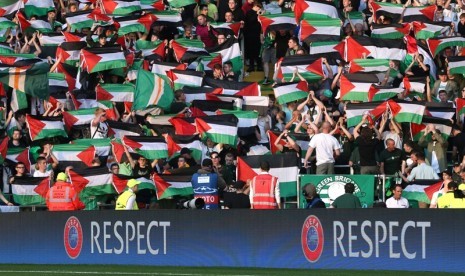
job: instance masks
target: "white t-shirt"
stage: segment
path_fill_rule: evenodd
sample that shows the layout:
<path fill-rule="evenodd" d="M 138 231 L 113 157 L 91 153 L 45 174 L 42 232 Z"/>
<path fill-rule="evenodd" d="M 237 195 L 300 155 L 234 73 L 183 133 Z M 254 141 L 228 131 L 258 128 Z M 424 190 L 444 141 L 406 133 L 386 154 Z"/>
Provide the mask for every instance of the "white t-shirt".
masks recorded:
<path fill-rule="evenodd" d="M 398 200 L 397 200 L 393 197 L 392 197 L 386 200 L 386 207 L 389 208 L 409 208 L 409 204 L 408 200 L 402 197 Z"/>
<path fill-rule="evenodd" d="M 309 143 L 309 147 L 316 149 L 316 165 L 320 165 L 326 163 L 335 163 L 334 156 L 334 150 L 340 149 L 340 145 L 336 138 L 329 134 L 321 133 L 317 133 L 319 134 L 314 135 Z"/>
<path fill-rule="evenodd" d="M 382 133 L 382 138 L 384 141 L 384 145 L 386 148 L 386 141 L 387 139 L 391 139 L 394 140 L 395 144 L 395 147 L 399 149 L 402 149 L 402 140 L 400 137 L 397 133 L 391 133 L 390 131 L 386 131 Z"/>
<path fill-rule="evenodd" d="M 52 171 L 53 170 L 49 170 L 44 173 L 40 172 L 39 170 L 35 170 L 33 176 L 34 177 L 46 177 L 50 176 L 50 175 Z"/>
<path fill-rule="evenodd" d="M 107 138 L 108 131 L 108 127 L 107 123 L 103 122 L 99 122 L 98 128 L 93 126 L 92 125 L 92 121 L 90 125 L 91 133 L 91 138 L 96 139 L 102 139 Z"/>

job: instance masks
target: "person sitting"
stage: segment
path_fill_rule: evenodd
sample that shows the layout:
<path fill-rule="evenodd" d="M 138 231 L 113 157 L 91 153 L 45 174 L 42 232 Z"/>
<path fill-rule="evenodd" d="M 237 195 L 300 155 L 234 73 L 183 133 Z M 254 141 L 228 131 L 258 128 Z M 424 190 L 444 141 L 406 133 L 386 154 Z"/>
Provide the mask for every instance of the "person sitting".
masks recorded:
<path fill-rule="evenodd" d="M 317 193 L 316 188 L 313 184 L 309 183 L 302 187 L 302 193 L 305 198 L 306 202 L 306 204 L 305 209 L 316 208 L 326 208 L 325 204 Z"/>

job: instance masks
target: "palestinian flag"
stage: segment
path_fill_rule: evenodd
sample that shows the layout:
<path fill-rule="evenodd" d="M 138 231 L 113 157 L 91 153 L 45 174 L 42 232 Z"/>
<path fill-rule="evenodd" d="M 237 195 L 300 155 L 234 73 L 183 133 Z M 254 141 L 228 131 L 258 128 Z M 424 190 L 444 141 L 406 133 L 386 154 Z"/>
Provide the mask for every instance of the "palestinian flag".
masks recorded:
<path fill-rule="evenodd" d="M 285 154 L 254 156 L 245 156 L 237 158 L 237 179 L 244 181 L 251 180 L 260 173 L 260 161 L 268 161 L 270 165 L 270 174 L 278 178 L 280 186 L 280 191 L 281 197 L 291 197 L 297 195 L 297 180 L 299 169 L 300 160 L 295 153 L 283 153 Z"/>
<path fill-rule="evenodd" d="M 208 96 L 209 95 L 213 96 L 214 95 L 219 95 L 223 94 L 223 89 L 221 88 L 206 87 L 204 86 L 200 87 L 184 86 L 183 89 L 182 89 L 186 97 L 186 102 L 191 102 L 194 100 L 207 100 Z"/>
<path fill-rule="evenodd" d="M 5 141 L 5 147 L 4 149 L 6 153 L 6 155 L 5 159 L 15 164 L 19 162 L 25 163 L 25 167 L 27 172 L 31 172 L 31 164 L 32 156 L 29 148 L 15 148 L 17 147 L 7 149 L 7 144 Z M 1 142 L 3 142 L 8 139 L 5 139 Z M 1 146 L 4 143 L 0 143 Z"/>
<path fill-rule="evenodd" d="M 279 104 L 281 105 L 298 100 L 305 98 L 307 98 L 309 89 L 307 82 L 303 81 L 298 82 L 277 84 L 273 89 L 274 94 Z"/>
<path fill-rule="evenodd" d="M 441 181 L 439 182 L 431 185 L 425 188 L 424 191 L 429 199 L 432 200 L 434 193 L 440 191 L 443 187 L 444 184 L 443 181 Z"/>
<path fill-rule="evenodd" d="M 450 56 L 452 57 L 447 57 L 447 59 L 448 69 L 449 69 L 451 74 L 463 74 L 464 71 L 465 73 L 465 56 Z"/>
<path fill-rule="evenodd" d="M 50 97 L 52 97 L 52 95 L 57 93 L 70 91 L 68 84 L 66 80 L 66 77 L 64 73 L 49 73 L 48 76 L 49 83 Z M 63 101 L 64 103 L 65 101 L 66 97 Z"/>
<path fill-rule="evenodd" d="M 77 139 L 72 141 L 71 143 L 75 145 L 81 146 L 94 147 L 95 149 L 95 155 L 101 157 L 105 158 L 109 156 L 110 154 L 111 146 L 110 142 L 111 140 L 110 138 L 100 139 L 94 139 L 88 138 L 90 139 Z"/>
<path fill-rule="evenodd" d="M 81 193 L 80 198 L 91 196 L 105 195 L 112 194 L 117 194 L 113 187 L 112 182 L 113 175 L 110 173 L 107 167 L 92 167 L 84 170 L 69 170 L 69 178 L 71 183 L 74 187 L 77 193 Z"/>
<path fill-rule="evenodd" d="M 303 19 L 318 19 L 335 18 L 339 18 L 338 12 L 335 6 L 330 2 L 322 0 L 309 0 L 311 1 L 303 0 L 296 0 L 295 3 L 295 10 L 294 8 L 295 18 L 296 22 L 300 22 L 302 18 Z"/>
<path fill-rule="evenodd" d="M 141 182 L 138 187 L 139 190 L 145 189 L 148 189 L 155 190 L 155 185 L 152 179 L 143 177 L 135 178 L 131 176 L 122 175 L 118 174 L 118 175 L 114 174 L 112 178 L 112 183 L 114 188 L 118 195 L 119 194 L 120 194 L 126 190 L 127 186 L 127 182 L 131 179 L 135 179 Z"/>
<path fill-rule="evenodd" d="M 243 102 L 244 102 L 243 98 L 248 97 L 260 97 L 258 96 L 239 96 L 231 95 L 217 94 L 211 93 L 204 95 L 207 97 L 205 97 L 207 101 L 215 101 L 224 102 L 230 104 L 232 104 L 232 109 L 237 110 L 241 110 L 243 106 Z"/>
<path fill-rule="evenodd" d="M 102 8 L 105 14 L 120 15 L 127 15 L 137 11 L 141 10 L 140 1 L 136 0 L 101 0 L 101 2 Z"/>
<path fill-rule="evenodd" d="M 404 89 L 399 87 L 399 88 L 392 87 L 388 86 L 378 86 L 374 84 L 370 87 L 370 88 L 368 92 L 368 101 L 385 101 L 392 98 L 396 97 L 396 96 L 404 91 Z"/>
<path fill-rule="evenodd" d="M 298 144 L 301 149 L 301 156 L 305 156 L 309 146 L 308 146 L 310 139 L 307 133 L 292 133 L 292 137 L 296 143 L 297 144 Z M 277 147 L 274 145 L 281 132 L 273 131 L 269 130 L 268 129 L 267 134 L 269 140 L 270 150 L 272 154 L 281 154 L 278 151 Z M 284 146 L 286 143 L 283 138 L 279 143 Z"/>
<path fill-rule="evenodd" d="M 111 137 L 111 136 L 118 139 L 121 139 L 125 136 L 140 136 L 143 131 L 141 127 L 137 124 L 128 123 L 120 122 L 110 120 L 106 120 L 107 124 L 108 124 L 109 128 L 108 136 Z"/>
<path fill-rule="evenodd" d="M 198 71 L 204 72 L 208 71 L 212 71 L 217 64 L 221 66 L 223 65 L 221 54 L 211 54 L 207 56 L 202 56 L 198 58 L 199 59 L 189 65 L 189 69 L 195 66 L 195 70 Z"/>
<path fill-rule="evenodd" d="M 436 22 L 432 23 L 418 22 L 413 22 L 413 27 L 415 35 L 416 40 L 424 39 L 425 40 L 431 38 L 436 38 L 442 36 L 447 36 L 447 35 L 450 31 L 451 25 L 450 27 L 450 22 Z"/>
<path fill-rule="evenodd" d="M 407 7 L 404 13 L 404 9 L 402 4 L 395 4 L 383 2 L 370 2 L 373 9 L 375 22 L 380 16 L 391 17 L 393 22 L 398 22 L 402 17 L 404 22 L 410 22 L 417 21 L 430 22 L 434 20 L 434 15 L 437 7 L 433 5 L 424 7 Z"/>
<path fill-rule="evenodd" d="M 6 67 L 0 68 L 0 82 L 1 82 L 13 88 L 24 92 L 32 96 L 34 96 L 40 99 L 47 99 L 49 95 L 48 73 L 49 69 L 49 65 L 44 62 L 39 62 L 29 66 L 23 67 Z"/>
<path fill-rule="evenodd" d="M 172 70 L 167 73 L 168 78 L 169 77 L 173 84 L 173 89 L 176 90 L 181 89 L 185 86 L 189 86 L 198 87 L 202 86 L 204 72 L 185 70 Z"/>
<path fill-rule="evenodd" d="M 347 119 L 347 126 L 348 128 L 353 127 L 359 124 L 365 114 L 370 114 L 370 112 L 379 106 L 382 102 L 367 102 L 365 103 L 348 103 L 345 111 Z"/>
<path fill-rule="evenodd" d="M 115 20 L 117 23 L 119 27 L 118 31 L 118 35 L 122 36 L 129 33 L 134 32 L 147 33 L 151 25 L 153 22 L 153 16 L 150 14 L 146 14 L 142 16 L 136 16 L 132 15 L 128 16 L 115 18 Z"/>
<path fill-rule="evenodd" d="M 349 74 L 350 73 L 359 73 L 365 72 L 363 73 L 380 72 L 386 72 L 389 68 L 389 60 L 387 59 L 355 59 L 350 62 Z"/>
<path fill-rule="evenodd" d="M 0 54 L 15 54 L 15 52 L 13 48 L 12 47 L 11 48 L 9 44 L 0 42 Z"/>
<path fill-rule="evenodd" d="M 176 135 L 193 135 L 198 132 L 197 131 L 195 120 L 195 118 L 188 118 L 174 117 L 168 120 L 174 126 Z"/>
<path fill-rule="evenodd" d="M 76 77 L 75 77 L 77 74 L 78 68 L 73 67 L 65 64 L 64 63 L 60 63 L 57 67 L 57 72 L 62 73 L 64 74 L 66 82 L 67 82 L 68 86 L 68 91 L 72 91 L 75 89 L 76 83 Z"/>
<path fill-rule="evenodd" d="M 455 46 L 464 47 L 465 45 L 465 37 L 457 36 L 453 37 L 437 38 L 433 38 L 427 39 L 427 43 L 429 48 L 429 50 L 433 57 L 437 55 L 446 48 Z"/>
<path fill-rule="evenodd" d="M 133 102 L 134 96 L 135 86 L 129 83 L 127 84 L 98 84 L 96 87 L 96 91 L 97 101 L 101 101 L 103 100 L 107 101 L 120 102 Z"/>
<path fill-rule="evenodd" d="M 452 124 L 451 120 L 448 119 L 438 118 L 427 116 L 423 116 L 421 124 L 412 123 L 410 124 L 410 128 L 411 136 L 412 140 L 417 141 L 421 138 L 420 137 L 424 135 L 424 129 L 425 129 L 427 125 L 432 124 L 434 125 L 436 129 L 440 131 L 444 139 L 447 140 L 450 135 L 452 131 Z M 431 134 L 428 134 L 428 135 L 430 139 Z"/>
<path fill-rule="evenodd" d="M 164 109 L 169 109 L 171 104 L 174 99 L 173 91 L 166 76 L 155 74 L 142 69 L 138 71 L 137 77 L 136 86 L 134 94 L 134 99 L 133 110 L 142 110 L 150 106 L 155 105 L 160 107 Z"/>
<path fill-rule="evenodd" d="M 332 53 L 327 55 L 318 54 L 312 55 L 296 55 L 284 57 L 278 61 L 278 78 L 284 79 L 286 82 L 291 80 L 296 69 L 297 69 L 298 73 L 309 82 L 315 82 L 320 80 L 324 76 L 322 62 L 321 58 L 326 57 L 330 65 L 336 65 L 336 59 L 332 58 L 336 56 Z"/>
<path fill-rule="evenodd" d="M 204 85 L 206 85 L 215 88 L 223 88 L 223 94 L 229 95 L 244 96 L 261 96 L 260 86 L 255 82 L 251 83 L 247 82 L 240 82 L 236 81 L 220 80 L 214 79 L 210 77 L 204 77 Z"/>
<path fill-rule="evenodd" d="M 360 36 L 358 37 L 349 37 L 338 45 L 341 55 L 348 61 L 355 59 L 359 59 L 364 58 L 363 55 L 376 59 L 383 59 L 398 60 L 403 61 L 407 53 L 405 44 L 402 39 L 397 40 L 393 39 L 380 39 Z"/>
<path fill-rule="evenodd" d="M 63 118 L 64 124 L 67 130 L 69 131 L 74 127 L 78 127 L 89 128 L 91 122 L 95 116 L 95 108 L 86 108 L 88 109 L 84 109 L 72 110 L 63 112 Z"/>
<path fill-rule="evenodd" d="M 217 115 L 215 116 L 210 116 L 199 118 L 195 118 L 195 123 L 198 131 L 203 139 L 210 138 L 213 142 L 218 143 L 222 143 L 231 145 L 235 146 L 237 142 L 237 137 L 238 127 L 237 129 L 238 119 L 233 115 Z"/>
<path fill-rule="evenodd" d="M 90 48 L 81 50 L 81 57 L 80 64 L 82 64 L 82 68 L 89 73 L 93 73 L 111 69 L 122 68 L 127 67 L 127 63 L 124 54 L 119 47 L 104 47 L 102 48 Z"/>
<path fill-rule="evenodd" d="M 80 33 L 62 32 L 60 33 L 63 35 L 65 42 L 73 42 L 86 41 L 86 37 L 84 34 Z M 96 35 L 92 35 L 92 39 L 94 40 L 98 37 Z"/>
<path fill-rule="evenodd" d="M 369 35 L 373 38 L 386 39 L 403 39 L 405 35 L 409 34 L 410 25 L 406 23 L 402 24 L 373 24 L 372 27 L 371 35 Z"/>
<path fill-rule="evenodd" d="M 64 124 L 61 120 L 61 118 L 51 117 L 42 118 L 29 115 L 26 115 L 26 121 L 28 128 L 30 137 L 32 141 L 40 140 L 41 139 L 45 139 L 58 136 L 67 137 L 67 134 L 64 128 Z"/>
<path fill-rule="evenodd" d="M 71 98 L 76 109 L 93 108 L 98 106 L 96 99 L 96 94 L 95 90 L 75 90 L 71 92 L 70 91 Z"/>
<path fill-rule="evenodd" d="M 17 25 L 13 22 L 4 17 L 0 17 L 0 30 L 4 30 L 10 28 L 15 28 Z"/>
<path fill-rule="evenodd" d="M 7 136 L 5 137 L 3 137 L 0 141 L 0 164 L 3 164 L 4 160 L 5 161 L 7 154 L 8 145 L 9 137 Z"/>
<path fill-rule="evenodd" d="M 368 93 L 372 85 L 373 84 L 378 82 L 378 77 L 374 74 L 367 74 L 359 73 L 357 74 L 349 74 L 341 75 L 340 83 L 340 99 L 343 100 L 364 101 L 368 101 Z"/>
<path fill-rule="evenodd" d="M 163 41 L 158 41 L 154 42 L 148 41 L 143 41 L 146 43 L 137 43 L 136 41 L 136 48 L 141 49 L 142 53 L 142 57 L 143 56 L 145 60 L 160 59 L 164 59 L 165 55 L 165 45 Z"/>
<path fill-rule="evenodd" d="M 233 71 L 236 72 L 240 72 L 243 67 L 243 61 L 241 56 L 241 52 L 238 40 L 236 39 L 227 39 L 223 44 L 212 47 L 207 49 L 210 55 L 221 55 L 221 59 L 222 63 L 229 61 L 232 63 Z"/>
<path fill-rule="evenodd" d="M 67 24 L 71 29 L 72 33 L 73 32 L 77 30 L 81 30 L 84 28 L 91 28 L 94 23 L 94 19 L 91 14 L 91 10 L 87 10 L 85 11 L 80 11 L 72 13 L 67 13 L 65 19 Z"/>
<path fill-rule="evenodd" d="M 47 22 L 39 19 L 28 21 L 21 12 L 17 12 L 17 16 L 20 28 L 22 32 L 27 34 L 31 34 L 37 31 L 44 33 L 52 32 L 52 28 L 50 24 L 50 23 Z"/>
<path fill-rule="evenodd" d="M 164 134 L 163 136 L 165 137 L 168 149 L 169 158 L 173 158 L 179 154 L 182 148 L 189 148 L 191 151 L 191 156 L 196 160 L 201 160 L 202 156 L 202 152 L 203 144 L 200 140 L 198 135 L 172 135 Z"/>
<path fill-rule="evenodd" d="M 140 2 L 142 10 L 152 10 L 154 9 L 160 11 L 164 11 L 165 9 L 165 5 L 163 1 L 161 0 L 141 0 Z"/>
<path fill-rule="evenodd" d="M 44 198 L 47 192 L 50 187 L 50 181 L 49 177 L 29 177 L 25 176 L 27 177 L 15 178 L 11 186 L 14 201 L 20 205 L 42 205 L 46 203 Z"/>
<path fill-rule="evenodd" d="M 425 189 L 429 188 L 429 187 L 438 183 L 438 180 L 415 180 L 412 182 L 408 183 L 408 184 L 404 189 L 402 195 L 405 198 L 409 200 L 413 200 L 421 202 L 430 203 L 430 199 L 427 194 L 426 195 Z"/>
<path fill-rule="evenodd" d="M 156 188 L 158 200 L 169 198 L 176 196 L 189 196 L 193 195 L 193 190 L 191 182 L 192 175 L 162 175 L 154 174 L 154 180 Z"/>
<path fill-rule="evenodd" d="M 266 116 L 267 114 L 269 103 L 269 97 L 267 96 L 244 96 L 243 99 L 242 110 L 249 111 L 255 111 L 259 112 L 260 116 Z"/>
<path fill-rule="evenodd" d="M 259 113 L 255 111 L 248 111 L 234 110 L 220 109 L 217 113 L 217 115 L 230 114 L 234 115 L 238 120 L 238 125 L 237 123 L 238 131 L 238 136 L 245 136 L 252 135 L 255 133 L 255 129 L 257 126 L 258 119 Z"/>
<path fill-rule="evenodd" d="M 32 54 L 4 54 L 0 55 L 0 63 L 3 65 L 9 66 L 20 67 L 30 66 L 34 64 L 42 61 L 41 59 L 37 58 Z"/>
<path fill-rule="evenodd" d="M 115 159 L 116 162 L 119 163 L 124 163 L 128 162 L 128 160 L 125 152 L 125 148 L 119 139 L 110 140 L 111 150 Z"/>
<path fill-rule="evenodd" d="M 359 11 L 352 11 L 348 13 L 345 13 L 342 19 L 343 19 L 343 26 L 347 26 L 345 25 L 349 24 L 349 18 L 354 26 L 357 24 L 362 24 L 363 26 L 364 22 L 363 13 Z"/>
<path fill-rule="evenodd" d="M 55 8 L 53 0 L 25 0 L 24 3 L 24 12 L 27 18 L 31 18 L 32 16 L 39 17 L 46 17 L 48 12 L 53 10 L 54 12 Z"/>
<path fill-rule="evenodd" d="M 88 167 L 92 167 L 92 162 L 96 155 L 96 151 L 95 147 L 91 146 L 84 145 L 66 144 L 59 144 L 53 146 L 52 152 L 59 162 L 62 167 L 64 168 L 68 166 L 73 166 L 74 168 L 78 167 L 82 167 L 83 164 Z"/>
<path fill-rule="evenodd" d="M 294 13 L 288 12 L 290 13 L 267 14 L 258 16 L 258 21 L 260 22 L 262 29 L 262 34 L 266 34 L 270 31 L 290 30 L 294 30 L 296 26 L 296 22 Z"/>
<path fill-rule="evenodd" d="M 216 22 L 218 23 L 212 22 L 210 24 L 211 28 L 212 27 L 217 31 L 220 33 L 225 35 L 226 36 L 230 35 L 236 37 L 234 38 L 238 38 L 241 27 L 241 23 L 240 22 L 228 23 Z"/>
<path fill-rule="evenodd" d="M 16 12 L 22 8 L 23 6 L 23 1 L 19 0 L 5 0 L 0 3 L 0 16 L 7 16 Z"/>
<path fill-rule="evenodd" d="M 217 110 L 222 109 L 233 110 L 234 106 L 233 102 L 212 101 L 210 100 L 193 100 L 190 109 L 192 113 L 192 117 L 196 117 L 214 115 Z"/>
<path fill-rule="evenodd" d="M 208 55 L 208 53 L 205 49 L 204 43 L 200 40 L 195 40 L 180 38 L 181 39 L 176 39 L 172 41 L 172 46 L 176 60 L 179 62 L 183 63 L 185 62 L 190 63 L 201 57 L 199 56 Z"/>
<path fill-rule="evenodd" d="M 411 6 L 407 8 L 406 8 L 405 12 L 403 16 L 403 21 L 406 22 L 420 21 L 421 22 L 430 22 L 434 21 L 435 14 L 437 9 L 435 5 L 431 5 L 429 6 L 423 6 L 417 7 Z"/>
<path fill-rule="evenodd" d="M 299 36 L 301 41 L 305 41 L 306 43 L 326 41 L 335 41 L 340 40 L 341 30 L 342 21 L 339 19 L 328 18 L 330 19 L 310 20 L 302 20 L 300 24 L 300 31 Z"/>
<path fill-rule="evenodd" d="M 167 0 L 168 3 L 171 8 L 179 8 L 194 4 L 196 4 L 195 0 Z"/>
<path fill-rule="evenodd" d="M 456 111 L 457 117 L 459 117 L 465 114 L 465 99 L 459 98 L 457 98 L 456 101 Z"/>
<path fill-rule="evenodd" d="M 87 43 L 83 41 L 80 41 L 76 42 L 62 42 L 58 47 L 56 53 L 57 58 L 61 56 L 62 57 L 61 62 L 63 62 L 70 65 L 75 67 L 79 64 L 80 58 L 81 49 L 83 49 L 87 47 Z"/>
<path fill-rule="evenodd" d="M 145 137 L 141 136 L 124 136 L 122 139 L 123 144 L 137 153 L 141 155 L 150 160 L 159 159 L 168 157 L 168 151 L 167 144 L 163 137 L 149 136 Z"/>
<path fill-rule="evenodd" d="M 425 107 L 424 104 L 418 102 L 396 101 L 390 100 L 387 102 L 391 111 L 394 116 L 395 120 L 400 123 L 405 122 L 415 123 L 420 124 L 422 120 L 423 115 L 425 111 Z"/>
<path fill-rule="evenodd" d="M 154 61 L 152 67 L 152 71 L 150 72 L 160 75 L 167 75 L 167 72 L 173 69 L 182 70 L 186 70 L 187 68 L 188 67 L 184 64 L 174 63 L 164 62 Z"/>
<path fill-rule="evenodd" d="M 154 22 L 153 24 L 156 26 L 162 26 L 160 25 L 167 26 L 172 26 L 170 27 L 178 26 L 182 25 L 182 18 L 180 13 L 176 11 L 156 11 L 151 13 L 152 19 Z"/>
<path fill-rule="evenodd" d="M 413 99 L 414 97 L 418 100 L 423 100 L 427 97 L 425 97 L 426 85 L 426 77 L 407 76 L 403 78 L 403 82 L 400 87 L 406 89 L 408 92 L 408 97 Z"/>
<path fill-rule="evenodd" d="M 426 102 L 425 104 L 426 108 L 425 115 L 440 118 L 451 120 L 454 116 L 456 112 L 456 108 L 453 105 L 453 103 L 432 102 Z"/>

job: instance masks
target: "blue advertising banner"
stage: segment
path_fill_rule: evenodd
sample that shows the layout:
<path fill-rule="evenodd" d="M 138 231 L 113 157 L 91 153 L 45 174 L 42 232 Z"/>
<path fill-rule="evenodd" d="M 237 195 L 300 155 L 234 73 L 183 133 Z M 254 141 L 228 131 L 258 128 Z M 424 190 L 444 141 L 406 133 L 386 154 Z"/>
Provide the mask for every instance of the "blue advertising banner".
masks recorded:
<path fill-rule="evenodd" d="M 438 210 L 406 209 L 402 210 L 370 209 L 346 210 L 338 209 L 308 210 L 297 209 L 293 210 L 258 211 L 246 210 L 167 210 L 131 211 L 31 212 L 8 214 L 0 214 L 2 245 L 0 249 L 0 263 L 64 264 L 122 264 L 164 266 L 210 266 L 320 269 L 344 269 L 438 271 L 463 272 L 464 268 L 460 257 L 465 251 L 461 238 L 465 227 L 465 213 L 461 210 Z"/>

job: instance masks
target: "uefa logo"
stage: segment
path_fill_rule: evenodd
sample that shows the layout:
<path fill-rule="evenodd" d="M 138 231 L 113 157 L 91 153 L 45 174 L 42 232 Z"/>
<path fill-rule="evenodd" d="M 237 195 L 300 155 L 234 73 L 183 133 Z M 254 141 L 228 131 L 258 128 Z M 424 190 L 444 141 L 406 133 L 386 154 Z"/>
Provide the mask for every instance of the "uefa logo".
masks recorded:
<path fill-rule="evenodd" d="M 309 262 L 313 263 L 318 261 L 323 251 L 324 239 L 324 235 L 322 226 L 320 221 L 317 216 L 312 215 L 307 217 L 303 225 L 302 229 L 301 238 L 301 242 L 302 248 L 304 255 Z"/>
<path fill-rule="evenodd" d="M 82 228 L 80 222 L 76 217 L 72 216 L 67 221 L 64 228 L 64 245 L 66 252 L 71 259 L 76 259 L 79 255 L 81 251 L 83 242 L 83 233 Z"/>

